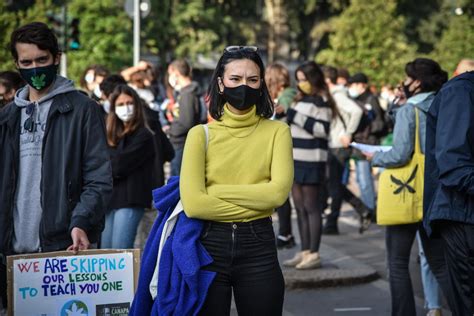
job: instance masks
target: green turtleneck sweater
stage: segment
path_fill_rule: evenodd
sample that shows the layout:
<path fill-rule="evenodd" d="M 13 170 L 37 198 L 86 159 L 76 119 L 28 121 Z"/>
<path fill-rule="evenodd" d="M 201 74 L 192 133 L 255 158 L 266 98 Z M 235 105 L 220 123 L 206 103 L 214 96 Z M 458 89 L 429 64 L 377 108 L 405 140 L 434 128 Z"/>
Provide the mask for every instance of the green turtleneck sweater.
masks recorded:
<path fill-rule="evenodd" d="M 225 106 L 223 115 L 220 121 L 215 121 L 209 124 L 209 143 L 206 151 L 206 136 L 202 125 L 196 126 L 189 131 L 184 150 L 180 182 L 180 193 L 185 212 L 188 217 L 225 222 L 244 222 L 270 216 L 275 208 L 281 206 L 287 198 L 293 181 L 292 141 L 289 128 L 286 124 L 278 121 L 272 121 L 256 115 L 256 107 L 244 115 L 237 115 L 233 113 Z"/>

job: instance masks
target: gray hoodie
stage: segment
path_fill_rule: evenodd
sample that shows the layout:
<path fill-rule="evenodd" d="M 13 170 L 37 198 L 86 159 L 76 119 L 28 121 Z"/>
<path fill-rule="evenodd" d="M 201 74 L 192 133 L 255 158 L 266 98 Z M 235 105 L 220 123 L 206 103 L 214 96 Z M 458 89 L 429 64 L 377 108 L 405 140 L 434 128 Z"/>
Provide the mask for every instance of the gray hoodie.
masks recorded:
<path fill-rule="evenodd" d="M 20 253 L 28 253 L 40 251 L 39 228 L 42 214 L 40 185 L 42 173 L 42 153 L 43 139 L 49 112 L 52 103 L 55 96 L 75 90 L 73 82 L 63 77 L 57 76 L 50 91 L 38 101 L 33 102 L 34 106 L 34 111 L 32 116 L 36 125 L 32 133 L 24 129 L 24 125 L 29 116 L 26 112 L 26 108 L 31 102 L 29 99 L 29 87 L 26 86 L 18 91 L 15 96 L 15 103 L 21 110 L 20 138 L 19 151 L 19 171 L 14 203 L 14 210 L 13 214 L 14 226 L 13 247 L 15 252 Z"/>

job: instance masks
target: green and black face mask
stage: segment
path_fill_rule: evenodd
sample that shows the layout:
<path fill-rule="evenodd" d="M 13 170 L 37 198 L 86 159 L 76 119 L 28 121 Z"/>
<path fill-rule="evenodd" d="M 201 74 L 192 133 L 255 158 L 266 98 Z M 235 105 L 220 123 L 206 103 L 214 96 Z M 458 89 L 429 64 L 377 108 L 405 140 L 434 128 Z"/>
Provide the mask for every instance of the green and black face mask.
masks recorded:
<path fill-rule="evenodd" d="M 58 65 L 52 64 L 48 66 L 40 67 L 25 69 L 20 68 L 18 69 L 21 76 L 30 86 L 39 91 L 44 89 L 50 86 L 56 77 Z"/>

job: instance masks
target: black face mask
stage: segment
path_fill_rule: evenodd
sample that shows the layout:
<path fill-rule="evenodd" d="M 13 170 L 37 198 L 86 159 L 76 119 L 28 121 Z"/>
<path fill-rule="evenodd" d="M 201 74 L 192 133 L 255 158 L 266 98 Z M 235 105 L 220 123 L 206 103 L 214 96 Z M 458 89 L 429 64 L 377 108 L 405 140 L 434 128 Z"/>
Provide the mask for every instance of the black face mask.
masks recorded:
<path fill-rule="evenodd" d="M 225 100 L 231 105 L 238 110 L 243 111 L 248 109 L 254 105 L 256 105 L 259 99 L 261 94 L 261 90 L 252 88 L 247 85 L 242 85 L 232 88 L 224 87 L 223 95 Z"/>
<path fill-rule="evenodd" d="M 407 85 L 403 84 L 403 86 L 402 86 L 405 96 L 407 99 L 413 96 L 414 95 L 414 91 L 410 91 L 410 89 L 409 89 L 411 85 L 412 85 L 414 81 L 413 81 Z"/>
<path fill-rule="evenodd" d="M 47 66 L 26 69 L 20 68 L 18 69 L 21 76 L 28 84 L 30 86 L 39 91 L 40 91 L 50 86 L 56 77 L 57 70 L 59 65 L 52 64 Z"/>

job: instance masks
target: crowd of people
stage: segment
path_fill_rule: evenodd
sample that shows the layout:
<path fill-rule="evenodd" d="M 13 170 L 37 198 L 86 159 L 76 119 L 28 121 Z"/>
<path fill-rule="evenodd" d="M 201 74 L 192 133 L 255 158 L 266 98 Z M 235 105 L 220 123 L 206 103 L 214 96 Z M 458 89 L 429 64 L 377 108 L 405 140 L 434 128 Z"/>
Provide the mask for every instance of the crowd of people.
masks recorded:
<path fill-rule="evenodd" d="M 419 57 L 405 65 L 405 81 L 396 87 L 384 84 L 379 93 L 365 73 L 349 74 L 347 70 L 308 61 L 300 64 L 293 73 L 281 62 L 265 66 L 256 46 L 229 46 L 224 51 L 205 92 L 193 78 L 191 65 L 184 59 L 172 60 L 163 74 L 154 65 L 143 61 L 116 74 L 98 64 L 85 69 L 78 90 L 71 80 L 57 75 L 60 53 L 56 36 L 46 24 L 35 22 L 16 29 L 11 36 L 11 51 L 17 70 L 0 72 L 0 241 L 0 290 L 2 305 L 6 306 L 5 258 L 9 255 L 63 250 L 78 251 L 92 248 L 113 249 L 133 248 L 138 226 L 145 212 L 153 207 L 151 191 L 166 184 L 165 164 L 169 163 L 171 176 L 180 176 L 180 195 L 185 214 L 204 223 L 200 241 L 214 261 L 203 269 L 217 274 L 199 307 L 202 315 L 229 315 L 232 292 L 239 314 L 281 315 L 283 306 L 284 283 L 276 248 L 301 247 L 295 256 L 281 264 L 300 270 L 321 268 L 320 246 L 322 235 L 339 235 L 338 220 L 344 200 L 352 206 L 360 219 L 359 233 L 365 232 L 377 217 L 377 194 L 372 166 L 389 169 L 407 165 L 416 151 L 426 155 L 423 222 L 386 226 L 387 263 L 392 301 L 392 315 L 416 315 L 415 302 L 408 266 L 411 247 L 416 236 L 419 244 L 423 282 L 428 315 L 440 315 L 442 292 L 454 315 L 471 315 L 474 311 L 474 155 L 473 140 L 474 61 L 465 59 L 460 63 L 452 81 L 436 61 Z M 370 145 L 392 145 L 390 151 L 370 153 L 351 148 L 352 142 Z M 360 198 L 348 188 L 352 161 L 355 169 Z M 296 240 L 291 223 L 292 204 L 296 212 L 300 240 Z M 279 230 L 275 237 L 270 218 L 275 209 L 278 216 Z"/>

